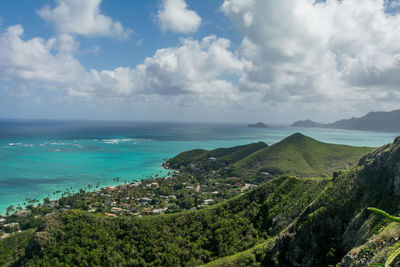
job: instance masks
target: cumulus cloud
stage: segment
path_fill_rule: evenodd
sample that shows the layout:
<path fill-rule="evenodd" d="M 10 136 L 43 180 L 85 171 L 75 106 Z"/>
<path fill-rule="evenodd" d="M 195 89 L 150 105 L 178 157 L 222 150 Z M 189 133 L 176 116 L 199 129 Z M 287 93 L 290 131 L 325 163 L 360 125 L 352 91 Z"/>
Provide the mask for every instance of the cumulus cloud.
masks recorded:
<path fill-rule="evenodd" d="M 223 78 L 228 75 L 238 76 L 252 68 L 252 64 L 238 56 L 230 50 L 230 40 L 211 35 L 199 41 L 190 39 L 182 39 L 180 46 L 160 49 L 156 51 L 154 55 L 145 59 L 143 63 L 133 68 L 127 67 L 120 67 L 110 70 L 86 70 L 73 56 L 69 51 L 75 44 L 66 36 L 63 44 L 59 44 L 60 40 L 55 38 L 46 40 L 42 38 L 22 39 L 23 29 L 19 24 L 7 28 L 0 36 L 0 79 L 4 81 L 19 81 L 28 85 L 33 82 L 41 84 L 41 88 L 46 88 L 63 90 L 66 96 L 90 99 L 97 98 L 117 98 L 148 99 L 148 96 L 173 97 L 178 103 L 201 103 L 211 105 L 224 106 L 230 102 L 238 102 L 241 98 L 238 88 L 230 81 Z"/>
<path fill-rule="evenodd" d="M 187 3 L 183 0 L 163 0 L 163 1 L 157 16 L 160 27 L 163 31 L 169 30 L 180 33 L 189 33 L 197 31 L 202 21 L 200 16 L 194 11 L 187 8 Z"/>
<path fill-rule="evenodd" d="M 199 42 L 195 40 L 187 39 L 182 40 L 181 46 L 160 49 L 156 51 L 152 57 L 147 57 L 142 64 L 137 65 L 134 69 L 128 68 L 117 68 L 113 70 L 91 70 L 87 77 L 83 90 L 89 93 L 119 95 L 117 96 L 142 95 L 183 96 L 196 95 L 197 98 L 209 95 L 224 95 L 228 98 L 232 95 L 238 93 L 237 88 L 230 82 L 222 79 L 224 75 L 239 75 L 252 67 L 251 63 L 239 58 L 229 50 L 230 42 L 229 40 L 211 35 L 204 38 Z"/>
<path fill-rule="evenodd" d="M 67 21 L 77 14 L 66 7 L 73 4 L 83 13 L 87 13 L 86 8 L 78 8 L 80 2 L 59 0 L 56 9 L 44 8 L 39 13 L 54 24 L 59 36 L 46 40 L 41 38 L 23 39 L 23 28 L 19 25 L 8 27 L 6 31 L 0 34 L 0 79 L 4 81 L 35 81 L 43 87 L 61 89 L 68 97 L 90 99 L 94 98 L 111 99 L 122 98 L 137 103 L 151 103 L 152 99 L 158 103 L 165 101 L 174 101 L 180 105 L 236 106 L 240 109 L 270 110 L 284 112 L 304 110 L 313 112 L 317 110 L 325 113 L 342 112 L 361 114 L 371 109 L 382 110 L 397 108 L 400 98 L 400 45 L 400 14 L 387 11 L 388 6 L 395 6 L 394 2 L 379 0 L 330 0 L 318 2 L 307 0 L 258 1 L 254 0 L 225 0 L 220 9 L 232 22 L 242 35 L 242 41 L 236 50 L 232 49 L 230 40 L 211 35 L 198 40 L 183 38 L 178 46 L 159 49 L 139 65 L 105 70 L 86 70 L 72 54 L 80 47 L 73 37 L 78 34 L 89 36 L 102 35 L 118 37 L 112 31 L 114 21 L 99 12 L 100 1 L 85 1 L 90 8 L 92 20 L 101 22 L 75 28 L 56 21 Z M 201 22 L 199 17 L 196 23 L 188 24 L 180 13 L 199 15 L 187 9 L 185 1 L 163 1 L 158 17 L 163 30 L 192 31 L 178 27 L 191 25 L 190 29 L 197 29 Z M 165 16 L 178 19 L 181 23 L 162 23 L 162 14 L 173 14 L 178 9 L 178 15 Z M 108 18 L 104 24 L 97 16 Z"/>
<path fill-rule="evenodd" d="M 5 32 L 0 35 L 0 76 L 2 80 L 11 81 L 16 81 L 20 80 L 31 81 L 49 82 L 66 83 L 75 81 L 79 79 L 80 75 L 84 69 L 76 59 L 68 53 L 54 53 L 54 47 L 57 40 L 53 38 L 46 40 L 39 38 L 33 38 L 26 41 L 22 39 L 23 29 L 22 25 L 15 25 L 7 28 Z"/>
<path fill-rule="evenodd" d="M 87 0 L 83 1 L 79 0 L 57 0 L 57 6 L 53 9 L 49 6 L 45 6 L 37 12 L 44 20 L 54 25 L 55 30 L 60 34 L 65 35 L 69 35 L 98 36 L 110 36 L 119 39 L 126 39 L 132 34 L 132 30 L 124 28 L 119 21 L 114 21 L 109 17 L 102 14 L 100 8 L 101 0 Z"/>
<path fill-rule="evenodd" d="M 316 2 L 311 0 L 250 1 L 234 0 L 225 0 L 221 8 L 222 12 L 229 17 L 244 37 L 241 45 L 240 54 L 255 66 L 240 78 L 240 90 L 263 92 L 264 101 L 271 102 L 293 103 L 298 102 L 319 103 L 328 102 L 335 103 L 339 109 L 364 100 L 379 102 L 377 95 L 391 96 L 379 98 L 394 102 L 399 100 L 400 66 L 400 47 L 396 44 L 400 43 L 400 14 L 387 14 L 386 9 L 388 2 L 381 0 L 368 0 L 358 1 L 352 0 Z M 367 110 L 370 106 L 364 105 Z"/>

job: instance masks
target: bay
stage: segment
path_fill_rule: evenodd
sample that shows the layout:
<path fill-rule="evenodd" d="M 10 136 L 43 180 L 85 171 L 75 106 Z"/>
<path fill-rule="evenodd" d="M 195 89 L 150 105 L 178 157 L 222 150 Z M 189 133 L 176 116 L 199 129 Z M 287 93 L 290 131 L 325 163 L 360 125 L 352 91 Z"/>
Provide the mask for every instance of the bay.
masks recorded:
<path fill-rule="evenodd" d="M 0 120 L 0 213 L 4 214 L 7 206 L 22 204 L 29 198 L 42 200 L 45 196 L 58 197 L 52 193 L 58 190 L 63 191 L 68 188 L 74 190 L 98 184 L 102 187 L 136 179 L 138 180 L 152 176 L 164 176 L 168 173 L 160 166 L 163 161 L 181 152 L 195 148 L 212 149 L 220 147 L 228 147 L 261 141 L 271 145 L 294 133 L 298 132 L 324 142 L 360 146 L 380 146 L 390 142 L 396 137 L 396 133 L 371 132 L 314 128 L 296 128 L 278 125 L 270 128 L 250 128 L 245 124 L 219 123 L 127 122 L 71 121 L 25 120 Z"/>

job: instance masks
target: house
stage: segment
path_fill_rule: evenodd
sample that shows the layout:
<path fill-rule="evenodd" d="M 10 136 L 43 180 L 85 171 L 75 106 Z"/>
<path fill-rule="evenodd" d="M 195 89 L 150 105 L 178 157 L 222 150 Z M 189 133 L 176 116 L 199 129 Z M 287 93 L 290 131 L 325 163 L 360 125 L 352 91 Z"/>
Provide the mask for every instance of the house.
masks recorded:
<path fill-rule="evenodd" d="M 114 213 L 120 213 L 124 210 L 122 208 L 114 207 L 112 209 L 111 207 L 111 212 Z"/>
<path fill-rule="evenodd" d="M 141 198 L 139 198 L 139 202 L 141 203 L 145 203 L 150 202 L 153 200 L 151 198 L 143 197 Z"/>
<path fill-rule="evenodd" d="M 18 227 L 19 225 L 19 223 L 15 222 L 11 222 L 13 223 L 4 224 L 3 227 Z"/>
<path fill-rule="evenodd" d="M 143 211 L 142 209 L 142 214 L 149 215 L 150 215 L 151 211 L 150 213 L 150 210 L 148 210 L 144 209 Z"/>
<path fill-rule="evenodd" d="M 27 216 L 31 211 L 29 210 L 21 210 L 16 212 L 12 215 L 19 217 Z"/>
<path fill-rule="evenodd" d="M 7 233 L 12 233 L 20 230 L 20 226 L 19 223 L 15 222 L 11 223 L 5 224 L 3 226 L 3 231 Z"/>
<path fill-rule="evenodd" d="M 51 208 L 54 208 L 56 205 L 56 201 L 51 201 L 51 202 L 44 204 L 47 206 Z"/>
<path fill-rule="evenodd" d="M 252 189 L 254 189 L 258 187 L 258 185 L 254 184 L 249 184 L 249 187 Z"/>
<path fill-rule="evenodd" d="M 114 186 L 106 186 L 105 189 L 106 191 L 111 192 L 117 190 L 118 188 Z"/>
<path fill-rule="evenodd" d="M 242 184 L 238 182 L 234 184 L 234 187 L 242 187 Z"/>
<path fill-rule="evenodd" d="M 168 210 L 167 206 L 166 208 L 154 209 L 153 212 L 155 214 L 162 213 L 166 211 L 167 210 Z"/>
<path fill-rule="evenodd" d="M 266 172 L 261 172 L 261 176 L 263 176 L 267 178 L 269 178 L 273 177 L 270 173 Z"/>
<path fill-rule="evenodd" d="M 209 204 L 215 201 L 212 199 L 207 199 L 205 200 L 204 200 L 203 204 L 206 205 L 211 205 Z"/>
<path fill-rule="evenodd" d="M 153 183 L 147 184 L 146 185 L 147 188 L 158 188 L 159 186 L 159 184 L 154 182 Z"/>
<path fill-rule="evenodd" d="M 137 187 L 141 185 L 143 183 L 139 181 L 136 182 L 129 185 L 132 186 L 133 186 Z"/>

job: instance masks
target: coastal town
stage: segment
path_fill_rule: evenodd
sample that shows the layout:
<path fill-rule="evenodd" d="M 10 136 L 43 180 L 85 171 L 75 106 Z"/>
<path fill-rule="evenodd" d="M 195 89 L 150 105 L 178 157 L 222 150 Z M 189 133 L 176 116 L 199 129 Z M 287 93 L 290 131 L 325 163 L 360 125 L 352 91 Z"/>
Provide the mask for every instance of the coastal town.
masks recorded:
<path fill-rule="evenodd" d="M 184 166 L 180 166 L 179 170 L 172 169 L 168 161 L 162 164 L 163 168 L 168 169 L 170 173 L 165 177 L 158 177 L 139 180 L 126 181 L 116 186 L 106 186 L 101 188 L 90 186 L 77 192 L 67 190 L 61 194 L 61 198 L 55 199 L 46 198 L 42 201 L 27 199 L 28 205 L 8 208 L 5 216 L 0 217 L 0 238 L 5 238 L 11 234 L 40 224 L 43 219 L 57 213 L 76 209 L 85 210 L 92 213 L 100 213 L 110 217 L 131 216 L 154 216 L 183 211 L 191 211 L 205 208 L 210 205 L 218 203 L 257 187 L 257 184 L 245 183 L 242 178 L 226 175 L 230 166 L 214 157 L 210 157 Z M 220 166 L 210 170 L 209 164 Z M 114 180 L 119 183 L 119 177 Z"/>

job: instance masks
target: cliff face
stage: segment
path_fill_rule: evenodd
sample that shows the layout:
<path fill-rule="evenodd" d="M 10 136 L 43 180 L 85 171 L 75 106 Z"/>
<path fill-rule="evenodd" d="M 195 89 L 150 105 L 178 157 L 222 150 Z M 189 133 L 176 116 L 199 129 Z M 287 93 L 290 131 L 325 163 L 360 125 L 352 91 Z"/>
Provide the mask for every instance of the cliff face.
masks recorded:
<path fill-rule="evenodd" d="M 380 148 L 361 158 L 356 168 L 334 174 L 333 181 L 315 201 L 307 207 L 294 223 L 277 238 L 275 245 L 269 254 L 269 258 L 274 258 L 281 264 L 289 266 L 325 266 L 340 262 L 341 266 L 364 266 L 381 259 L 388 248 L 397 242 L 396 231 L 392 231 L 380 240 L 373 233 L 383 231 L 388 227 L 386 222 L 378 216 L 373 215 L 366 211 L 366 207 L 371 206 L 377 207 L 393 213 L 398 213 L 400 192 L 400 139 L 399 137 L 391 144 Z"/>
<path fill-rule="evenodd" d="M 400 137 L 397 137 L 392 144 L 387 145 L 380 148 L 372 152 L 361 158 L 358 164 L 360 166 L 364 166 L 364 170 L 362 174 L 357 181 L 359 185 L 366 183 L 378 186 L 379 187 L 383 186 L 385 190 L 388 194 L 393 196 L 400 197 Z"/>

